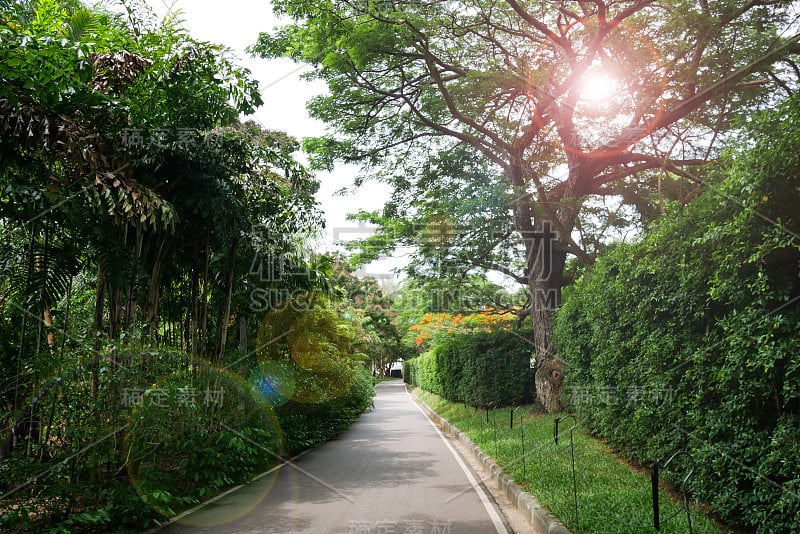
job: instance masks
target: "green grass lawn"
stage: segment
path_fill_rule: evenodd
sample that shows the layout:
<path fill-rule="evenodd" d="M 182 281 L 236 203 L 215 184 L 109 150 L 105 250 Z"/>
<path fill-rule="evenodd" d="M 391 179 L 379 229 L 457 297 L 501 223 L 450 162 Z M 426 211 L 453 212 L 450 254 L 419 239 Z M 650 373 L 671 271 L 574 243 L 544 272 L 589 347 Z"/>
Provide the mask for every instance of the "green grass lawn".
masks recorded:
<path fill-rule="evenodd" d="M 575 533 L 610 533 L 654 532 L 651 487 L 649 471 L 637 472 L 617 457 L 608 446 L 578 428 L 574 430 L 574 439 L 578 510 L 576 519 L 569 430 L 574 420 L 568 419 L 559 425 L 559 445 L 554 444 L 554 421 L 557 415 L 531 415 L 529 407 L 522 406 L 514 413 L 514 428 L 510 429 L 509 408 L 490 411 L 488 424 L 486 411 L 449 402 L 433 394 L 415 388 L 417 396 L 452 424 L 468 435 L 485 453 L 493 457 L 505 472 Z M 689 527 L 679 494 L 674 498 L 662 489 L 660 495 L 661 533 L 689 533 Z M 690 513 L 694 533 L 713 533 L 732 532 L 720 526 L 693 505 Z M 525 449 L 523 453 L 523 433 Z"/>

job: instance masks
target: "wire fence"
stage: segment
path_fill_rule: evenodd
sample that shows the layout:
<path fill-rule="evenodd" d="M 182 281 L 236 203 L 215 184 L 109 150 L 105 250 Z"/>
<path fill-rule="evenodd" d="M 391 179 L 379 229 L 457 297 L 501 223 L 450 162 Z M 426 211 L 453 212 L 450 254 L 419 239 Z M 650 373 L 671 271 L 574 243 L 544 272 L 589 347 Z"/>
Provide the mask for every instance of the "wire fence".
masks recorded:
<path fill-rule="evenodd" d="M 677 451 L 652 463 L 649 470 L 649 488 L 644 488 L 641 503 L 651 506 L 651 520 L 645 524 L 637 524 L 625 519 L 630 515 L 630 509 L 617 509 L 602 498 L 607 491 L 597 485 L 593 478 L 592 467 L 576 461 L 581 449 L 575 446 L 578 421 L 574 415 L 559 416 L 554 420 L 552 440 L 535 439 L 518 420 L 515 427 L 515 415 L 522 406 L 498 409 L 492 404 L 479 408 L 474 408 L 464 404 L 469 414 L 470 426 L 477 431 L 478 441 L 490 441 L 495 458 L 514 459 L 503 463 L 503 470 L 520 473 L 523 480 L 527 480 L 530 470 L 552 465 L 554 455 L 569 455 L 568 461 L 555 463 L 567 465 L 571 476 L 571 514 L 578 529 L 592 529 L 597 527 L 581 521 L 581 510 L 590 506 L 594 510 L 600 510 L 607 519 L 626 529 L 659 532 L 667 525 L 684 518 L 680 525 L 674 525 L 673 529 L 692 534 L 708 531 L 708 523 L 701 532 L 697 528 L 690 505 L 688 485 L 695 471 L 694 460 L 684 451 Z M 682 474 L 679 490 L 681 502 L 677 510 L 664 510 L 673 502 L 661 495 L 662 474 L 667 470 Z"/>

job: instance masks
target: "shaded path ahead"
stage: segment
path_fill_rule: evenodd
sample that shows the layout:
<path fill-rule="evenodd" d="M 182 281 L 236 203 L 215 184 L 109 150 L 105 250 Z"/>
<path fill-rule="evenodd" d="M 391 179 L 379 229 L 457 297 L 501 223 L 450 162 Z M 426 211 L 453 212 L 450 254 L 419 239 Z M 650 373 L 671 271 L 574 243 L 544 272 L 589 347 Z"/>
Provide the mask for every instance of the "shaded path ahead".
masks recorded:
<path fill-rule="evenodd" d="M 392 381 L 378 384 L 374 410 L 365 414 L 344 434 L 249 485 L 231 493 L 187 516 L 178 523 L 159 531 L 173 533 L 282 533 L 396 534 L 507 534 L 506 529 L 494 504 L 475 483 L 476 477 L 469 473 L 461 460 L 408 395 L 402 382 Z"/>

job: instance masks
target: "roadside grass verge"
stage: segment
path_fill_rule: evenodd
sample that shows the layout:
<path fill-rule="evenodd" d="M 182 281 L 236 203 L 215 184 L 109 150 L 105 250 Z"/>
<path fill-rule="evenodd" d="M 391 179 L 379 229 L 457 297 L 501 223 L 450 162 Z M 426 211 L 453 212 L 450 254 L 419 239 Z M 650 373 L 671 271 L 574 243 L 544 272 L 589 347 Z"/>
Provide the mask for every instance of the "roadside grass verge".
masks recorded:
<path fill-rule="evenodd" d="M 615 455 L 613 451 L 601 441 L 590 436 L 579 427 L 574 430 L 575 465 L 578 507 L 576 520 L 575 501 L 573 490 L 572 461 L 569 431 L 575 421 L 567 419 L 559 425 L 559 444 L 554 443 L 554 421 L 558 415 L 531 415 L 530 406 L 521 406 L 514 414 L 514 426 L 510 428 L 510 408 L 490 410 L 484 410 L 453 403 L 415 387 L 413 392 L 431 408 L 463 432 L 487 454 L 491 456 L 502 469 L 574 533 L 589 533 L 600 532 L 611 534 L 654 532 L 651 484 L 648 470 L 632 468 Z M 690 529 L 680 493 L 662 488 L 659 494 L 660 533 L 689 533 Z M 690 494 L 692 531 L 696 533 L 732 533 L 702 511 L 697 503 L 692 503 Z"/>

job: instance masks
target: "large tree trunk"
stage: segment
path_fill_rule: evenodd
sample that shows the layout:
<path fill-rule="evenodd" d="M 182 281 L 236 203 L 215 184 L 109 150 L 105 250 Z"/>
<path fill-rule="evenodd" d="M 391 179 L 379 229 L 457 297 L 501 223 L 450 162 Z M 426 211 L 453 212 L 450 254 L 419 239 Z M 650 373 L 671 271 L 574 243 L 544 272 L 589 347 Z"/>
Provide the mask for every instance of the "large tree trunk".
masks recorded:
<path fill-rule="evenodd" d="M 566 189 L 554 196 L 549 195 L 538 180 L 525 170 L 521 152 L 515 156 L 516 163 L 510 167 L 510 180 L 516 196 L 513 205 L 514 226 L 522 238 L 526 253 L 526 277 L 531 299 L 531 316 L 533 329 L 536 367 L 535 375 L 536 401 L 547 414 L 561 411 L 561 398 L 565 367 L 556 350 L 553 334 L 555 313 L 561 301 L 561 290 L 567 253 L 572 243 L 571 235 L 581 204 L 570 200 L 576 198 L 576 189 L 580 181 L 580 166 L 583 160 L 578 157 L 578 152 L 568 152 L 569 176 Z M 571 117 L 568 113 L 559 127 L 561 138 L 571 138 L 571 146 L 578 146 L 577 138 L 571 125 Z M 531 184 L 536 185 L 536 197 L 529 192 Z"/>
<path fill-rule="evenodd" d="M 559 236 L 555 231 L 552 217 L 556 216 L 555 209 L 544 209 L 552 215 L 550 220 L 542 216 L 543 205 L 533 206 L 536 202 L 528 192 L 523 165 L 517 164 L 511 168 L 510 180 L 516 195 L 513 205 L 514 226 L 522 238 L 526 254 L 526 276 L 531 298 L 531 316 L 533 329 L 536 367 L 535 375 L 536 399 L 541 409 L 548 413 L 558 412 L 561 408 L 560 400 L 564 374 L 564 363 L 556 353 L 553 337 L 553 320 L 555 311 L 560 303 L 561 289 L 567 249 L 560 242 L 568 240 L 568 236 Z M 567 232 L 571 231 L 572 224 L 557 226 Z"/>
<path fill-rule="evenodd" d="M 564 380 L 564 362 L 558 357 L 553 340 L 553 318 L 556 310 L 561 302 L 561 287 L 566 259 L 566 248 L 560 243 L 561 237 L 553 231 L 553 224 L 540 216 L 534 217 L 534 211 L 529 195 L 519 195 L 514 205 L 514 223 L 523 240 L 525 247 L 527 270 L 526 275 L 531 296 L 531 318 L 532 322 L 536 363 L 536 401 L 547 414 L 561 411 L 561 391 Z"/>
<path fill-rule="evenodd" d="M 536 398 L 542 409 L 548 413 L 558 412 L 561 408 L 561 396 L 564 373 L 564 363 L 557 355 L 553 338 L 553 321 L 555 312 L 560 303 L 562 279 L 566 258 L 566 249 L 560 245 L 558 235 L 552 232 L 552 228 L 548 221 L 539 222 L 528 231 L 523 231 L 526 245 L 529 289 L 531 294 L 531 314 L 534 337 L 536 368 L 535 374 Z"/>

